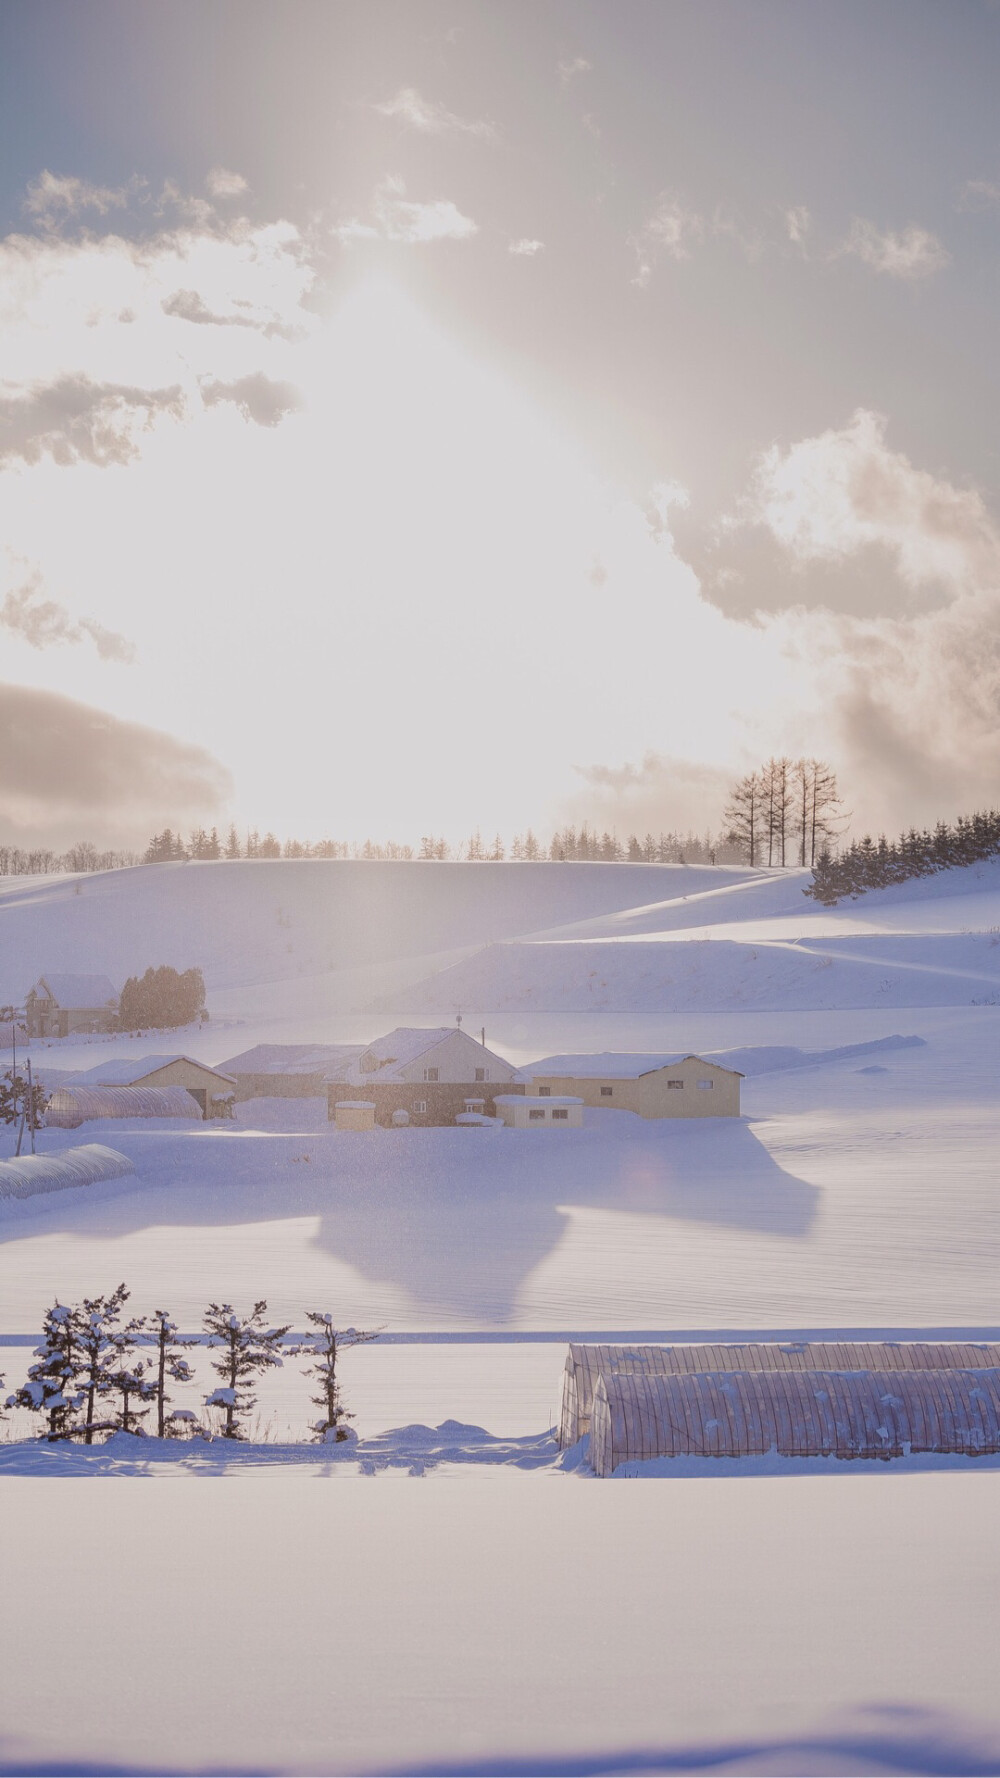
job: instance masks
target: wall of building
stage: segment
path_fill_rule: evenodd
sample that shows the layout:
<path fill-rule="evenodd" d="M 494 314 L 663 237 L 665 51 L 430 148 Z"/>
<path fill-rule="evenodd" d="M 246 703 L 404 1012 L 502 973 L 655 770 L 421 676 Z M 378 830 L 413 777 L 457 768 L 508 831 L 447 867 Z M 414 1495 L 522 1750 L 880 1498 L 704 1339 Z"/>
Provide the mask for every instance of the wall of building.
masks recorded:
<path fill-rule="evenodd" d="M 456 1116 L 466 1109 L 465 1099 L 482 1099 L 482 1111 L 489 1116 L 496 1115 L 494 1096 L 497 1088 L 467 1081 L 452 1083 L 379 1082 L 368 1079 L 358 1091 L 376 1105 L 376 1120 L 379 1125 L 391 1126 L 394 1111 L 406 1111 L 411 1125 L 428 1127 L 453 1125 Z M 348 1096 L 350 1089 L 341 1084 L 328 1087 L 328 1116 L 334 1121 L 336 1102 Z M 524 1087 L 516 1083 L 499 1083 L 503 1093 L 521 1093 Z"/>
<path fill-rule="evenodd" d="M 551 1094 L 580 1096 L 588 1108 L 626 1110 L 648 1119 L 679 1118 L 697 1118 L 740 1115 L 740 1076 L 710 1063 L 697 1060 L 687 1060 L 632 1079 L 622 1079 L 611 1076 L 536 1076 L 527 1086 L 528 1095 L 538 1094 L 542 1088 L 548 1088 Z M 701 1088 L 698 1083 L 703 1080 L 711 1080 L 711 1088 Z M 669 1080 L 681 1080 L 681 1087 L 669 1087 Z"/>
<path fill-rule="evenodd" d="M 400 1070 L 404 1080 L 417 1084 L 424 1084 L 424 1070 L 430 1067 L 438 1069 L 438 1084 L 493 1085 L 510 1082 L 516 1072 L 514 1066 L 485 1048 L 468 1034 L 456 1028 L 434 1048 Z M 477 1068 L 484 1072 L 484 1081 L 476 1083 L 475 1077 Z"/>
<path fill-rule="evenodd" d="M 285 1097 L 289 1098 L 326 1097 L 328 1085 L 321 1074 L 299 1073 L 285 1074 L 257 1073 L 237 1073 L 236 1078 L 236 1100 L 240 1102 L 259 1097 Z M 348 1090 L 345 1083 L 340 1084 L 341 1097 Z"/>

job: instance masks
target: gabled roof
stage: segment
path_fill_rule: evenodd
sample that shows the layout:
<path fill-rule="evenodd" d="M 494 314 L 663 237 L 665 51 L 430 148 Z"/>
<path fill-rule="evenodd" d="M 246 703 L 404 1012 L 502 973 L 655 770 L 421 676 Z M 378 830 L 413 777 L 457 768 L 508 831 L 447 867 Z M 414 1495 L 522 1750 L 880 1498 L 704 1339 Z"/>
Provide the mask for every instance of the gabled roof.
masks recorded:
<path fill-rule="evenodd" d="M 521 1073 L 530 1079 L 541 1076 L 585 1078 L 632 1079 L 687 1061 L 702 1062 L 730 1074 L 740 1073 L 711 1058 L 695 1055 L 689 1052 L 663 1053 L 604 1052 L 593 1054 L 559 1055 L 522 1065 Z"/>
<path fill-rule="evenodd" d="M 447 1040 L 460 1034 L 478 1054 L 492 1058 L 506 1066 L 505 1059 L 487 1049 L 468 1033 L 453 1025 L 434 1028 L 416 1028 L 400 1027 L 359 1050 L 357 1058 L 351 1062 L 343 1077 L 353 1082 L 390 1081 L 401 1079 L 403 1070 L 434 1050 Z M 360 1063 L 369 1056 L 374 1056 L 380 1065 L 376 1072 L 363 1069 Z"/>
<path fill-rule="evenodd" d="M 119 999 L 118 993 L 108 976 L 103 974 L 80 975 L 47 973 L 41 976 L 35 986 L 34 991 L 44 988 L 60 1007 L 69 1010 L 83 1010 L 102 1009 L 113 1003 L 117 1006 Z"/>
<path fill-rule="evenodd" d="M 235 1084 L 234 1077 L 186 1055 L 173 1054 L 113 1058 L 85 1071 L 76 1072 L 72 1077 L 72 1085 L 109 1085 L 130 1086 L 145 1079 L 149 1075 L 175 1062 L 184 1062 L 204 1070 L 231 1084 Z"/>
<path fill-rule="evenodd" d="M 259 1044 L 221 1064 L 219 1068 L 232 1076 L 239 1073 L 279 1075 L 286 1074 L 326 1074 L 327 1070 L 349 1061 L 362 1053 L 364 1046 L 357 1044 L 318 1045 L 314 1044 L 265 1044 Z"/>

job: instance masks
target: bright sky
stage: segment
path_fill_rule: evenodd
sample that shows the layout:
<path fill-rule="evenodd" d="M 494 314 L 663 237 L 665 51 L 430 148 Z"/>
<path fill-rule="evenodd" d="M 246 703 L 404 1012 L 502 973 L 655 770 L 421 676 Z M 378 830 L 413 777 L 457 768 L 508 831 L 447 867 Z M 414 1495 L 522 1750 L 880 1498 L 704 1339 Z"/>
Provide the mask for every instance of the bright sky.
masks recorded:
<path fill-rule="evenodd" d="M 3 0 L 0 4 L 0 732 L 5 758 L 0 839 L 142 841 L 154 827 L 230 818 L 297 837 L 396 838 L 517 830 L 586 817 L 624 830 L 717 824 L 727 781 L 771 751 L 825 755 L 838 767 L 855 828 L 930 820 L 994 800 L 1000 759 L 995 311 L 1000 260 L 1000 10 L 988 0 L 546 0 L 212 0 Z"/>

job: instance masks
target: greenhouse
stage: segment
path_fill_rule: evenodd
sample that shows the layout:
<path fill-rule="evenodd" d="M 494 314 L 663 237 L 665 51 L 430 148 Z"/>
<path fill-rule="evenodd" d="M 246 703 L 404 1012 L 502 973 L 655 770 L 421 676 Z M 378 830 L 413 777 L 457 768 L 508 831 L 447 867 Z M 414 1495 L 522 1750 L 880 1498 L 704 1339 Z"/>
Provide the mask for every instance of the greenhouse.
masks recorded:
<path fill-rule="evenodd" d="M 758 1341 L 753 1342 L 646 1345 L 570 1344 L 564 1370 L 558 1442 L 566 1449 L 589 1431 L 597 1377 L 620 1375 L 653 1376 L 731 1371 L 762 1372 L 860 1371 L 899 1372 L 933 1369 L 991 1369 L 1000 1367 L 1000 1344 L 968 1342 Z"/>
<path fill-rule="evenodd" d="M 878 1373 L 869 1371 L 721 1372 L 651 1376 L 599 1376 L 594 1393 L 590 1457 L 597 1476 L 607 1477 L 622 1463 L 667 1457 L 739 1458 L 767 1455 L 869 1459 L 928 1453 L 976 1456 L 1000 1451 L 1000 1372 L 929 1369 Z"/>
<path fill-rule="evenodd" d="M 49 1099 L 44 1116 L 45 1125 L 72 1129 L 87 1121 L 124 1118 L 202 1118 L 202 1109 L 184 1086 L 154 1087 L 96 1085 L 67 1085 L 56 1088 Z"/>
<path fill-rule="evenodd" d="M 30 1154 L 0 1162 L 0 1199 L 21 1198 L 134 1174 L 133 1163 L 125 1156 L 101 1144 L 88 1144 L 54 1153 Z"/>

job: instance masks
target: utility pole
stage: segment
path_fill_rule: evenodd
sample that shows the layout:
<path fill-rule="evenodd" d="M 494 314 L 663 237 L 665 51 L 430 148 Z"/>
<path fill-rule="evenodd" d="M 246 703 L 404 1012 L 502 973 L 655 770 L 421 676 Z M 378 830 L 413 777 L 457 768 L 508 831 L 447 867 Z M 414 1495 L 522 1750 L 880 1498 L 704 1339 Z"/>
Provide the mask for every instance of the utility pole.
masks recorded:
<path fill-rule="evenodd" d="M 31 1144 L 31 1153 L 36 1154 L 35 1139 L 36 1121 L 31 1062 L 29 1057 L 26 1064 L 27 1068 L 28 1094 L 27 1102 L 28 1106 L 28 1116 Z"/>

